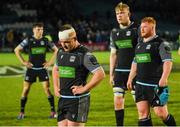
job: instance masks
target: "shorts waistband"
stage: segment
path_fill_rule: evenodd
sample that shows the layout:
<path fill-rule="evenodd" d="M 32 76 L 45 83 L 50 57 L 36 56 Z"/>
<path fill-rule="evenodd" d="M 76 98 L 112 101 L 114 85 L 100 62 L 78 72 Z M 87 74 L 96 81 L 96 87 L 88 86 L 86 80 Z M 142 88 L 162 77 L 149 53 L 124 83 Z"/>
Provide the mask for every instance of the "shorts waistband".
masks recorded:
<path fill-rule="evenodd" d="M 33 67 L 30 69 L 36 70 L 40 70 L 45 69 L 43 67 L 39 67 L 35 68 L 37 67 Z"/>
<path fill-rule="evenodd" d="M 146 83 L 138 81 L 135 82 L 140 85 L 147 86 L 157 87 L 158 85 L 159 84 L 154 84 Z"/>
<path fill-rule="evenodd" d="M 87 94 L 83 94 L 78 96 L 72 96 L 60 95 L 60 97 L 65 98 L 71 98 L 69 99 L 74 98 L 79 98 L 83 97 L 88 96 L 91 94 L 89 93 L 85 93 Z"/>
<path fill-rule="evenodd" d="M 120 72 L 130 72 L 130 69 L 115 69 L 115 71 Z"/>

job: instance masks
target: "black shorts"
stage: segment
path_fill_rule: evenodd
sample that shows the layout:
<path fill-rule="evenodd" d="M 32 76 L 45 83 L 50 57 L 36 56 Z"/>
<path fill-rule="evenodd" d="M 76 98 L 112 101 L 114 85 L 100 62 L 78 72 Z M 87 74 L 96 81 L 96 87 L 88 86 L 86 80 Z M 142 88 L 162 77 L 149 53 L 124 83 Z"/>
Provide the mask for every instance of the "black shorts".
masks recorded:
<path fill-rule="evenodd" d="M 28 82 L 36 82 L 37 77 L 38 77 L 40 82 L 44 81 L 48 81 L 49 79 L 48 71 L 45 69 L 36 70 L 32 69 L 27 69 L 25 76 L 25 79 L 24 80 Z"/>
<path fill-rule="evenodd" d="M 88 115 L 90 103 L 90 96 L 88 96 L 90 95 L 78 98 L 62 98 L 62 96 L 59 100 L 58 105 L 58 111 L 57 109 L 58 114 L 57 121 L 59 122 L 65 119 L 67 119 L 74 122 L 80 122 L 84 123 L 87 122 Z"/>
<path fill-rule="evenodd" d="M 135 93 L 136 103 L 142 101 L 148 101 L 149 105 L 151 105 L 152 107 L 159 106 L 163 106 L 161 105 L 157 103 L 155 103 L 159 100 L 154 100 L 155 98 L 155 87 L 153 86 L 145 86 L 138 84 L 136 84 L 135 89 Z"/>
<path fill-rule="evenodd" d="M 114 77 L 114 83 L 113 87 L 119 87 L 125 90 L 127 90 L 127 84 L 129 73 L 130 72 L 126 72 L 116 71 Z M 133 84 L 133 88 L 134 90 L 135 81 L 135 77 L 132 84 Z"/>

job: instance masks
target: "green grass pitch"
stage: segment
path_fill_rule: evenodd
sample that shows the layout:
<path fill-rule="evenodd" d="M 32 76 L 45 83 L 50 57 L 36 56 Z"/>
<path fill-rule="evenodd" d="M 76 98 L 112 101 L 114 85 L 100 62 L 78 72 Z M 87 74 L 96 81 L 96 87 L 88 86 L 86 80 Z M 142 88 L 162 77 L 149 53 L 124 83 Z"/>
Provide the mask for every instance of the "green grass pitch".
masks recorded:
<path fill-rule="evenodd" d="M 28 101 L 26 107 L 26 118 L 23 120 L 17 120 L 16 118 L 19 112 L 19 100 L 21 95 L 22 89 L 23 77 L 9 77 L 4 78 L 0 78 L 0 126 L 56 126 L 57 124 L 56 119 L 47 119 L 50 113 L 50 109 L 47 98 L 42 87 L 40 83 L 35 83 L 32 87 L 28 97 Z M 113 94 L 112 89 L 109 84 L 109 75 L 107 73 L 106 77 L 96 88 L 91 91 L 91 103 L 89 115 L 88 120 L 86 126 L 115 126 L 115 120 L 113 106 Z M 170 92 L 170 96 L 168 105 L 170 113 L 174 115 L 178 125 L 180 126 L 180 113 L 179 109 L 180 105 L 180 72 L 178 68 L 180 67 L 180 56 L 178 56 L 176 51 L 174 51 L 173 54 L 174 63 L 174 67 L 173 71 L 170 76 L 169 80 Z M 138 116 L 136 108 L 132 98 L 128 91 L 126 95 L 125 112 L 125 125 L 130 126 L 137 125 Z M 13 65 L 22 66 L 15 56 L 14 54 L 0 54 L 0 65 Z M 109 52 L 98 52 L 94 53 L 97 57 L 98 61 L 102 64 L 109 64 Z M 157 126 L 161 126 L 165 125 L 156 117 L 152 110 L 152 116 L 153 124 Z M 58 97 L 55 100 L 56 108 L 57 106 Z M 53 91 L 52 84 L 52 76 L 51 79 L 51 88 Z M 52 54 L 48 54 L 48 57 Z"/>

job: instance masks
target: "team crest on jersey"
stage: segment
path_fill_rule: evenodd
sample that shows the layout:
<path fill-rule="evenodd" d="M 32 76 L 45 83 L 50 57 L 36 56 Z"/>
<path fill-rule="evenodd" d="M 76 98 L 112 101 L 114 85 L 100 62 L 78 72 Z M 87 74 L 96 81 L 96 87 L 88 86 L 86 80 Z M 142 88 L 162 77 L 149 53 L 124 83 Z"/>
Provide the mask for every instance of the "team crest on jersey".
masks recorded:
<path fill-rule="evenodd" d="M 34 42 L 33 40 L 33 44 L 36 44 L 35 40 Z"/>
<path fill-rule="evenodd" d="M 76 57 L 75 56 L 71 56 L 70 58 L 70 62 L 74 62 Z"/>
<path fill-rule="evenodd" d="M 40 44 L 43 45 L 44 45 L 44 41 L 41 41 Z"/>
<path fill-rule="evenodd" d="M 119 32 L 117 32 L 116 35 L 119 36 Z"/>
<path fill-rule="evenodd" d="M 146 46 L 146 49 L 150 49 L 151 47 L 150 43 L 149 45 Z"/>
<path fill-rule="evenodd" d="M 126 34 L 126 36 L 130 36 L 131 35 L 131 31 L 127 31 Z"/>

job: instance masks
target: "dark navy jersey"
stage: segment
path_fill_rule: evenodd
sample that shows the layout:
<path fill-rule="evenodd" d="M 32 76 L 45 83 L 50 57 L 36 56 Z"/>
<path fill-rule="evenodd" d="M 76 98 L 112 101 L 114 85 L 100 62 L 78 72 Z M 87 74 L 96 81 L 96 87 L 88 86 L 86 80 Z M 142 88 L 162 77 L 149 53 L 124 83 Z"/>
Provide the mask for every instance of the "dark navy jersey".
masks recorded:
<path fill-rule="evenodd" d="M 23 49 L 27 48 L 28 50 L 29 57 L 29 61 L 34 65 L 32 66 L 36 68 L 40 67 L 43 67 L 43 64 L 46 60 L 46 53 L 48 49 L 51 49 L 55 46 L 54 43 L 48 41 L 47 38 L 43 38 L 38 40 L 33 37 L 26 39 L 21 42 L 20 45 Z"/>
<path fill-rule="evenodd" d="M 136 47 L 135 54 L 135 61 L 137 64 L 137 81 L 141 83 L 158 84 L 159 81 L 161 77 L 163 70 L 163 62 L 166 61 L 170 61 L 172 60 L 171 55 L 170 46 L 169 48 L 169 43 L 164 41 L 160 38 L 157 36 L 155 36 L 147 42 L 139 42 Z"/>
<path fill-rule="evenodd" d="M 56 65 L 57 65 L 59 69 L 60 83 L 60 94 L 63 95 L 73 95 L 71 88 L 74 85 L 85 85 L 86 83 L 87 78 L 90 72 L 95 72 L 100 66 L 95 57 L 87 48 L 81 45 L 79 47 L 69 52 L 65 52 L 62 48 L 60 48 L 57 54 Z"/>
<path fill-rule="evenodd" d="M 138 27 L 133 21 L 127 28 L 123 29 L 119 28 L 115 29 L 112 30 L 110 38 L 110 47 L 116 49 L 117 60 L 116 61 L 116 71 L 123 69 L 123 70 L 125 69 L 129 71 L 130 71 L 131 64 L 133 60 L 134 57 L 135 47 L 137 43 L 138 37 Z"/>

